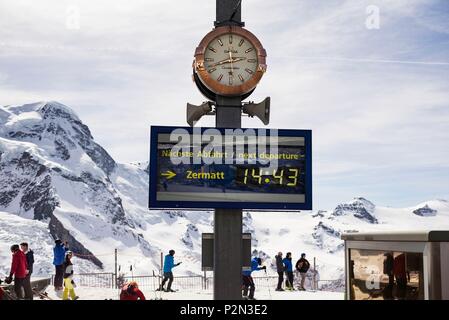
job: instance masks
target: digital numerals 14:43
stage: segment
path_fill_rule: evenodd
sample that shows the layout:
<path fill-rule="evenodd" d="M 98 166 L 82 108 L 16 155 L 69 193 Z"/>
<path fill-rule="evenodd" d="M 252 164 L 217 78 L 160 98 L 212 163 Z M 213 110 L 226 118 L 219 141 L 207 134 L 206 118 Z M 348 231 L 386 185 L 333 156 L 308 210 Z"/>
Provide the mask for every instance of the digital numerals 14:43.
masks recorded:
<path fill-rule="evenodd" d="M 291 186 L 292 187 L 296 186 L 298 182 L 298 178 L 300 171 L 298 168 L 278 169 L 273 169 L 270 173 L 267 169 L 260 168 L 256 169 L 245 169 L 244 174 L 243 183 L 246 184 L 250 181 L 257 181 L 258 184 L 264 184 L 273 183 L 281 185 Z"/>

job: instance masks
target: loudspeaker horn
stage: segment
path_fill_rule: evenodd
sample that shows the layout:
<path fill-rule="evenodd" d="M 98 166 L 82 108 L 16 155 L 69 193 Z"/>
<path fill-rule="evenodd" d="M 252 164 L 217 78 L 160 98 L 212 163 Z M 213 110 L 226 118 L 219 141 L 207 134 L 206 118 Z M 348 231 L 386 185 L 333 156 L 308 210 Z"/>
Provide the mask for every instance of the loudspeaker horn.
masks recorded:
<path fill-rule="evenodd" d="M 262 121 L 264 125 L 268 125 L 269 124 L 270 114 L 270 97 L 265 98 L 262 102 L 256 104 L 252 102 L 243 105 L 243 112 L 247 114 L 251 117 L 257 116 L 255 117 L 257 117 Z"/>
<path fill-rule="evenodd" d="M 194 125 L 194 123 L 200 120 L 202 116 L 209 114 L 212 110 L 212 102 L 208 101 L 207 101 L 198 106 L 187 103 L 186 115 L 187 117 L 187 122 L 192 128 Z"/>

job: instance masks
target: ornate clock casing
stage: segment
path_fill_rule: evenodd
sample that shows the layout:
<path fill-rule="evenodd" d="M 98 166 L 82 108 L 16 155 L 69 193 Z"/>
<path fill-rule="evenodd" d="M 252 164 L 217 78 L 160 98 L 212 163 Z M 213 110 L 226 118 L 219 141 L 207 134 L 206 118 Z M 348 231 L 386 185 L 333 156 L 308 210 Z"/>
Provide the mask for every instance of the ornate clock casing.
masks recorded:
<path fill-rule="evenodd" d="M 266 62 L 266 52 L 259 40 L 249 31 L 241 27 L 235 26 L 225 26 L 215 28 L 204 37 L 195 51 L 193 66 L 194 72 L 194 79 L 201 92 L 212 100 L 214 95 L 229 96 L 240 96 L 244 98 L 248 96 L 255 88 L 265 72 L 267 67 Z"/>

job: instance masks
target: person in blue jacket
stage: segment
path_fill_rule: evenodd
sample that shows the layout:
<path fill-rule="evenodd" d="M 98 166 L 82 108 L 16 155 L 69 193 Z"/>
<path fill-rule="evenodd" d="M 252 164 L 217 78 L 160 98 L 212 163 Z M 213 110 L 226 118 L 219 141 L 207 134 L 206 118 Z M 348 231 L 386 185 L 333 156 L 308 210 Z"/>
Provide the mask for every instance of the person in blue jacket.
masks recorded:
<path fill-rule="evenodd" d="M 294 278 L 293 273 L 292 259 L 291 252 L 288 252 L 282 262 L 285 266 L 286 280 L 286 289 L 293 290 L 294 290 L 293 286 L 293 282 Z"/>
<path fill-rule="evenodd" d="M 258 258 L 254 257 L 251 261 L 251 270 L 246 270 L 242 272 L 243 288 L 243 298 L 246 298 L 250 300 L 254 300 L 255 286 L 253 279 L 251 275 L 253 271 L 266 270 L 266 266 L 259 267 L 262 263 L 262 262 L 261 258 Z M 248 289 L 249 291 L 249 297 L 248 294 Z"/>
<path fill-rule="evenodd" d="M 174 261 L 174 256 L 175 252 L 174 250 L 170 250 L 168 255 L 165 256 L 163 268 L 164 276 L 164 278 L 160 287 L 158 290 L 161 291 L 169 292 L 173 292 L 175 291 L 171 289 L 171 286 L 173 282 L 173 276 L 172 269 L 177 266 L 178 266 L 182 263 L 180 262 L 179 262 L 175 264 Z M 169 280 L 168 285 L 166 290 L 164 290 L 164 286 L 167 280 Z"/>
<path fill-rule="evenodd" d="M 55 290 L 62 290 L 63 288 L 64 263 L 65 259 L 65 255 L 68 250 L 68 246 L 67 242 L 63 243 L 60 239 L 56 239 L 55 242 L 55 246 L 53 249 L 54 256 L 53 263 L 54 267 L 55 265 L 55 271 L 54 284 Z"/>

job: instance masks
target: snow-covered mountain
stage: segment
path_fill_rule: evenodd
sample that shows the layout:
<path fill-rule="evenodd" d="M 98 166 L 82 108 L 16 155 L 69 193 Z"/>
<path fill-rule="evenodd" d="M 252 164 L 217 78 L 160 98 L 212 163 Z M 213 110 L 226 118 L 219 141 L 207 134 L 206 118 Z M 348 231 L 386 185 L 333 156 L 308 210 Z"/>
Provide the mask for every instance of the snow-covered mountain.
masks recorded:
<path fill-rule="evenodd" d="M 124 272 L 132 265 L 134 274 L 149 274 L 158 267 L 161 253 L 173 248 L 177 253 L 175 258 L 184 262 L 176 269 L 177 274 L 200 274 L 201 233 L 212 231 L 213 213 L 205 211 L 196 212 L 176 211 L 151 211 L 147 210 L 148 188 L 148 169 L 145 163 L 119 164 L 99 145 L 94 141 L 89 129 L 70 108 L 56 102 L 42 102 L 25 105 L 0 107 L 0 276 L 8 272 L 10 261 L 9 245 L 27 240 L 35 251 L 36 261 L 36 273 L 45 275 L 52 272 L 52 252 L 53 238 L 61 238 L 69 241 L 71 248 L 83 259 L 76 259 L 76 271 L 113 271 L 114 249 L 118 248 L 118 262 Z M 343 274 L 343 243 L 340 239 L 341 233 L 356 230 L 363 231 L 421 229 L 449 229 L 449 202 L 442 200 L 432 200 L 410 208 L 396 208 L 380 207 L 363 198 L 356 198 L 348 202 L 337 205 L 333 211 L 323 211 L 287 213 L 244 212 L 244 231 L 253 233 L 254 253 L 267 258 L 269 263 L 278 251 L 292 251 L 294 260 L 304 251 L 312 261 L 315 256 L 321 279 L 341 279 Z"/>

